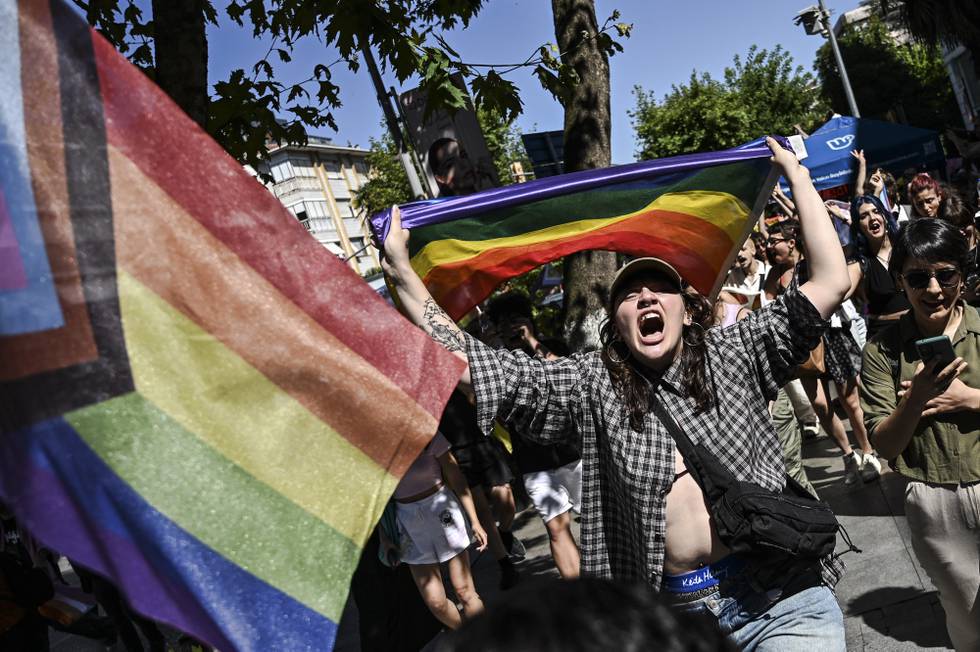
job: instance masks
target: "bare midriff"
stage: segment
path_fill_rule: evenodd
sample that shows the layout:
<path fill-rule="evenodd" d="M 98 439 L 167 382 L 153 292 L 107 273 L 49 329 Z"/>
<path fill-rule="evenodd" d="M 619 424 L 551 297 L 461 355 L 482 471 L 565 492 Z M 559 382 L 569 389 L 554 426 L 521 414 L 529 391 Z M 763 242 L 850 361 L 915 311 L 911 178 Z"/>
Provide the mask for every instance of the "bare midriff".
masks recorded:
<path fill-rule="evenodd" d="M 715 529 L 704 494 L 689 472 L 685 473 L 686 467 L 680 454 L 675 452 L 675 481 L 666 498 L 666 534 L 664 574 L 675 575 L 697 569 L 719 560 L 728 555 L 729 551 L 720 540 Z"/>

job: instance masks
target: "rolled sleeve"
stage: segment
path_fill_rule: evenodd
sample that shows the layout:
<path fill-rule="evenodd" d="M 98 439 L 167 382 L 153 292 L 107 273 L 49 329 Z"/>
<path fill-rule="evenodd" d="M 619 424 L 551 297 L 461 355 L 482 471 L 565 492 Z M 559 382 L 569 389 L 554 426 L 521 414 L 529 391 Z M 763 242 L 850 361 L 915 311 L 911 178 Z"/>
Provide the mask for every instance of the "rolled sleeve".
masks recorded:
<path fill-rule="evenodd" d="M 797 367 L 807 359 L 829 325 L 829 321 L 822 318 L 807 296 L 793 287 L 763 309 L 754 312 L 747 318 L 738 324 L 746 350 L 752 352 L 761 385 L 768 399 L 773 401 L 779 389 L 791 380 Z"/>
<path fill-rule="evenodd" d="M 543 443 L 553 443 L 570 438 L 575 429 L 570 427 L 579 407 L 583 376 L 577 356 L 548 361 L 528 357 L 522 352 L 493 349 L 467 334 L 466 339 L 472 386 L 476 397 L 477 420 L 480 430 L 488 437 L 492 431 L 494 420 L 498 418 L 506 423 L 515 425 L 526 438 Z"/>
<path fill-rule="evenodd" d="M 864 413 L 864 422 L 870 438 L 874 437 L 877 426 L 894 412 L 897 406 L 898 398 L 892 370 L 893 363 L 877 341 L 873 341 L 868 343 L 864 350 L 861 375 L 860 397 L 862 409 Z"/>

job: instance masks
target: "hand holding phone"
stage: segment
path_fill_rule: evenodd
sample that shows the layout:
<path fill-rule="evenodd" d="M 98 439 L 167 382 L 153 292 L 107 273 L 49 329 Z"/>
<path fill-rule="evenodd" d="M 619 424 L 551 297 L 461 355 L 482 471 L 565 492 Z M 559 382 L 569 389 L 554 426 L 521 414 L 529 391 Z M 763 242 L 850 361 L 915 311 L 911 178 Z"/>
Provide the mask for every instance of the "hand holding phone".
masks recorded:
<path fill-rule="evenodd" d="M 916 340 L 915 346 L 921 358 L 922 362 L 911 381 L 902 381 L 899 396 L 905 395 L 908 399 L 926 410 L 929 403 L 944 393 L 967 366 L 964 361 L 956 356 L 949 339 L 946 335 Z"/>
<path fill-rule="evenodd" d="M 951 364 L 957 357 L 952 346 L 951 340 L 945 335 L 940 336 L 920 339 L 915 342 L 916 349 L 923 363 L 927 364 L 935 359 L 934 372 L 938 373 Z"/>

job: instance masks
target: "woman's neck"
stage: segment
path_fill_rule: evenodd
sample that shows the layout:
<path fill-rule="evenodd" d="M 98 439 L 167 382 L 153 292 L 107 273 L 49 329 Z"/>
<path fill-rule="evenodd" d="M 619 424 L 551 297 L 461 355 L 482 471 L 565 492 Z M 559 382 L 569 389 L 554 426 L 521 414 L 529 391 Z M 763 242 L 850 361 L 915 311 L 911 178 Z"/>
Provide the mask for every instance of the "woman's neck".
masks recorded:
<path fill-rule="evenodd" d="M 873 243 L 869 243 L 873 254 L 877 257 L 887 259 L 890 255 L 892 247 L 889 238 L 886 236 L 881 239 L 877 244 Z"/>
<path fill-rule="evenodd" d="M 920 319 L 918 313 L 915 313 L 915 319 L 919 332 L 923 335 L 929 337 L 939 336 L 944 334 L 950 337 L 951 339 L 962 321 L 963 309 L 961 304 L 957 304 L 950 311 L 945 320 L 941 321 L 936 321 L 924 319 Z"/>

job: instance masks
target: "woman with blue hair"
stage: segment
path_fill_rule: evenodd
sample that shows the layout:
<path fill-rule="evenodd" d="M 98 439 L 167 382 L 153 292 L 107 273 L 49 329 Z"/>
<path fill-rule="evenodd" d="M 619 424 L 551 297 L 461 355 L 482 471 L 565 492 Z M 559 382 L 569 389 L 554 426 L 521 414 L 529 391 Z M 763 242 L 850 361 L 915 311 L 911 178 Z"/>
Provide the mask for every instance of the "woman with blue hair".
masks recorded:
<path fill-rule="evenodd" d="M 860 195 L 851 202 L 851 239 L 853 259 L 848 267 L 852 280 L 852 286 L 860 288 L 866 301 L 868 311 L 867 322 L 869 339 L 896 320 L 910 308 L 908 300 L 898 288 L 888 270 L 892 249 L 892 243 L 898 232 L 898 222 L 877 197 L 870 195 Z"/>

